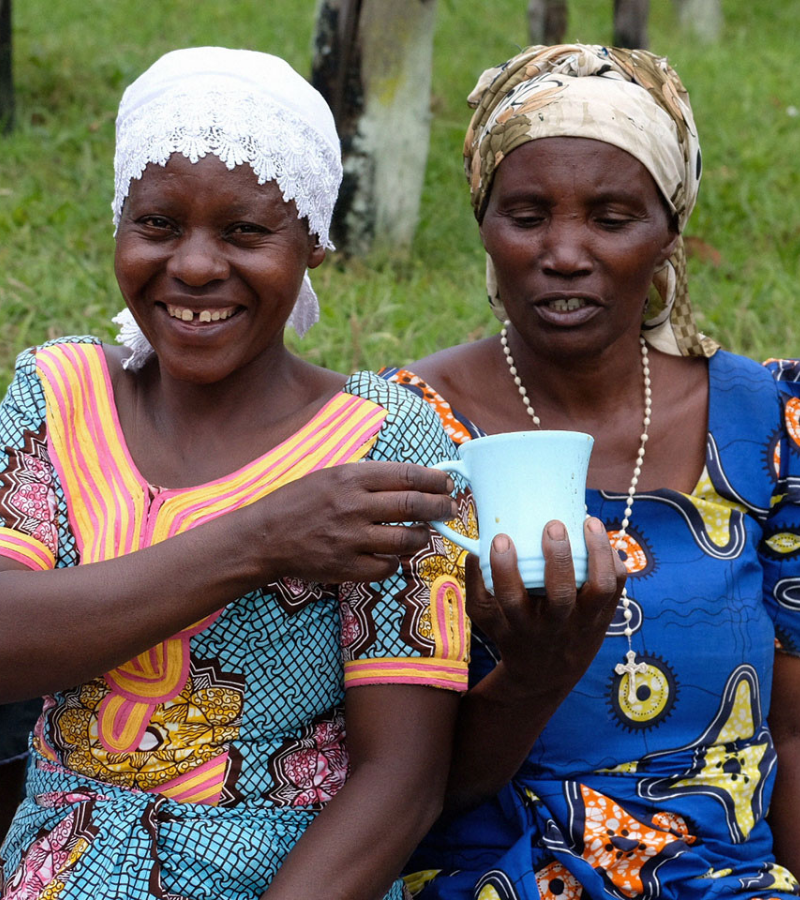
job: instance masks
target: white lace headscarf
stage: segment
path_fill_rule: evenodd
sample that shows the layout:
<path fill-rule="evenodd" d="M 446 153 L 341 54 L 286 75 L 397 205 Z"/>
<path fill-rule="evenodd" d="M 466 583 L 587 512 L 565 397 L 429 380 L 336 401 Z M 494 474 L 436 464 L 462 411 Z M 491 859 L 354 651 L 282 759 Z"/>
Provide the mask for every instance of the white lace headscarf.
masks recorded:
<path fill-rule="evenodd" d="M 163 56 L 125 90 L 116 121 L 114 224 L 116 230 L 132 179 L 141 179 L 147 164 L 166 165 L 172 153 L 180 153 L 193 163 L 212 153 L 230 169 L 246 163 L 254 170 L 260 184 L 275 180 L 287 202 L 294 200 L 299 216 L 307 220 L 309 233 L 317 236 L 320 246 L 334 249 L 328 233 L 342 175 L 340 145 L 331 111 L 323 97 L 284 60 L 265 53 L 216 47 L 203 47 L 172 51 Z M 124 364 L 126 368 L 140 368 L 153 351 L 127 307 L 112 320 L 121 327 L 117 339 L 133 351 Z M 307 272 L 296 303 L 287 323 L 302 336 L 319 318 L 319 305 Z"/>

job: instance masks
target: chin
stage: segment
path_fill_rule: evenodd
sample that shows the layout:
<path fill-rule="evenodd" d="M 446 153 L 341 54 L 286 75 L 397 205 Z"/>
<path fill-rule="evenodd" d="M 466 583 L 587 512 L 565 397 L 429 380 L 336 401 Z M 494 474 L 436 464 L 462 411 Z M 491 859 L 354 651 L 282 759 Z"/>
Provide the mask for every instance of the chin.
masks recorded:
<path fill-rule="evenodd" d="M 177 381 L 195 385 L 212 385 L 222 382 L 237 370 L 237 365 L 230 360 L 225 359 L 213 354 L 201 354 L 193 351 L 180 353 L 176 352 L 158 353 L 159 365 L 162 373 Z"/>

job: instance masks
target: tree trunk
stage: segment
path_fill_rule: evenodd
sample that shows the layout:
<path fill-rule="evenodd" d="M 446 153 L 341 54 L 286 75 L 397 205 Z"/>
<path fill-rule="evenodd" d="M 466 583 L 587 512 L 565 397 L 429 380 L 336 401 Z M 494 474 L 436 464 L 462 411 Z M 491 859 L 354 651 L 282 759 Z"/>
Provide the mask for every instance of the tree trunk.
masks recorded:
<path fill-rule="evenodd" d="M 719 38 L 724 21 L 721 0 L 676 0 L 681 26 L 691 31 L 702 40 L 711 42 Z"/>
<path fill-rule="evenodd" d="M 332 230 L 333 241 L 347 253 L 363 255 L 374 249 L 407 250 L 411 243 L 418 218 L 430 133 L 430 92 L 436 0 L 318 0 L 312 81 L 332 107 L 342 143 L 344 176 Z"/>
<path fill-rule="evenodd" d="M 618 47 L 647 49 L 649 43 L 647 31 L 649 8 L 649 0 L 614 0 L 614 27 L 613 44 Z"/>
<path fill-rule="evenodd" d="M 11 6 L 11 0 L 0 0 L 0 134 L 6 134 L 10 132 L 13 124 L 14 104 L 14 99 L 12 69 Z"/>
<path fill-rule="evenodd" d="M 567 25 L 567 0 L 529 0 L 528 7 L 528 22 L 530 43 L 534 45 L 545 44 L 558 44 L 563 43 Z"/>

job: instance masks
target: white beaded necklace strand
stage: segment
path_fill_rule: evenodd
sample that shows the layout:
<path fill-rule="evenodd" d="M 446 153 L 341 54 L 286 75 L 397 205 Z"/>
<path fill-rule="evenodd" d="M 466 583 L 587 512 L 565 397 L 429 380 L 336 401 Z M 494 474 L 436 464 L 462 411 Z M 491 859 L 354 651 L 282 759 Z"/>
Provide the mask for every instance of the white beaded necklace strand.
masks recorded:
<path fill-rule="evenodd" d="M 643 337 L 640 337 L 644 391 L 644 410 L 643 425 L 637 457 L 627 497 L 623 519 L 614 544 L 616 551 L 623 551 L 636 491 L 646 451 L 646 444 L 649 437 L 648 430 L 651 423 L 652 397 L 648 347 Z M 627 588 L 623 588 L 621 598 L 625 623 L 624 633 L 628 642 L 628 650 L 625 663 L 618 663 L 615 667 L 615 673 L 621 676 L 628 675 L 628 701 L 632 703 L 636 700 L 636 673 L 642 674 L 647 671 L 647 665 L 643 663 L 636 663 L 636 653 L 632 648 L 630 621 L 632 617 Z M 503 352 L 514 382 L 525 405 L 526 411 L 537 428 L 541 428 L 541 423 L 528 397 L 526 389 L 523 385 L 508 344 L 508 327 L 511 321 L 505 320 L 500 336 Z"/>

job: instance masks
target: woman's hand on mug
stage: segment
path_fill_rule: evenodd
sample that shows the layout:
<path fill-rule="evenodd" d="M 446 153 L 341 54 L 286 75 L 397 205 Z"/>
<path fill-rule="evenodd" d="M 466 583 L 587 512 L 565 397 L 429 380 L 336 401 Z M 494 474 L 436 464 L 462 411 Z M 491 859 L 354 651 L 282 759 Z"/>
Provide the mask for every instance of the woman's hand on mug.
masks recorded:
<path fill-rule="evenodd" d="M 245 538 L 263 548 L 264 574 L 268 582 L 287 575 L 325 583 L 382 580 L 397 571 L 400 556 L 417 553 L 431 540 L 429 526 L 392 524 L 406 522 L 425 523 L 433 520 L 450 519 L 458 512 L 455 502 L 449 495 L 454 483 L 446 473 L 427 467 L 396 462 L 365 461 L 313 472 L 285 486 L 248 508 Z"/>
<path fill-rule="evenodd" d="M 544 684 L 565 696 L 583 674 L 600 647 L 624 586 L 626 575 L 625 567 L 611 546 L 602 522 L 593 517 L 583 524 L 588 556 L 588 579 L 580 589 L 576 589 L 570 544 L 564 524 L 557 521 L 548 522 L 543 535 L 542 546 L 545 559 L 545 587 L 543 592 L 527 592 L 517 568 L 517 555 L 512 541 L 505 535 L 495 536 L 490 555 L 495 594 L 491 594 L 485 589 L 477 557 L 471 556 L 467 562 L 467 610 L 472 620 L 492 641 L 500 652 L 503 667 L 517 686 L 540 693 Z"/>

